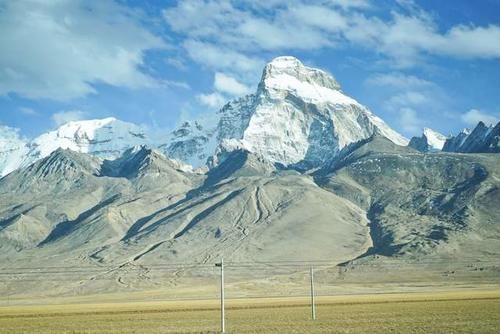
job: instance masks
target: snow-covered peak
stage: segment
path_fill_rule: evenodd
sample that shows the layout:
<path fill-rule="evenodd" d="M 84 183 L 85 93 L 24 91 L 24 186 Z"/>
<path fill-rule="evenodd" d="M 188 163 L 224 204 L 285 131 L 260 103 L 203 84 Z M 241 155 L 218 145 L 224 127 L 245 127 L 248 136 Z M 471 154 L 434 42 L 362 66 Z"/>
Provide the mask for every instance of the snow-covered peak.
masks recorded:
<path fill-rule="evenodd" d="M 304 66 L 298 59 L 289 56 L 277 57 L 265 66 L 259 88 L 258 94 L 267 94 L 272 98 L 282 98 L 290 94 L 303 100 L 308 103 L 326 103 L 347 105 L 352 104 L 358 105 L 358 102 L 342 93 L 340 86 L 333 76 L 322 70 Z"/>
<path fill-rule="evenodd" d="M 217 142 L 225 151 L 232 148 L 245 150 L 263 157 L 269 161 L 300 168 L 317 167 L 334 158 L 347 145 L 369 137 L 375 133 L 385 136 L 397 144 L 406 145 L 408 141 L 392 129 L 382 120 L 374 115 L 365 107 L 341 91 L 340 86 L 334 78 L 325 71 L 305 66 L 296 58 L 287 56 L 276 58 L 266 65 L 256 93 L 233 101 L 225 105 L 220 112 L 220 119 L 217 129 Z"/>
<path fill-rule="evenodd" d="M 145 132 L 140 126 L 130 123 L 124 122 L 110 116 L 109 118 L 79 121 L 72 121 L 64 124 L 57 129 L 43 134 L 28 143 L 24 143 L 22 147 L 8 157 L 8 164 L 0 165 L 2 176 L 17 168 L 26 166 L 38 160 L 48 156 L 58 149 L 68 149 L 77 152 L 88 153 L 105 158 L 116 158 L 122 154 L 126 149 L 136 145 L 149 145 L 150 141 Z"/>
<path fill-rule="evenodd" d="M 442 150 L 443 147 L 447 139 L 447 137 L 438 132 L 433 130 L 429 128 L 424 128 L 423 131 L 423 135 L 427 138 L 427 142 L 431 149 L 436 150 Z"/>
<path fill-rule="evenodd" d="M 117 157 L 127 148 L 137 145 L 143 145 L 150 144 L 144 129 L 134 124 L 121 121 L 109 116 L 109 118 L 101 119 L 68 122 L 57 129 L 44 134 L 35 139 L 32 144 L 33 148 L 31 153 L 38 157 L 45 157 L 58 148 L 70 149 L 74 151 L 85 153 L 92 153 L 99 156 L 107 158 Z"/>
<path fill-rule="evenodd" d="M 443 148 L 448 138 L 440 133 L 436 131 L 429 128 L 424 128 L 423 133 L 421 137 L 413 137 L 408 145 L 409 146 L 419 151 L 424 152 L 434 152 L 443 150 Z"/>
<path fill-rule="evenodd" d="M 271 79 L 280 77 L 284 78 L 293 77 L 301 81 L 335 90 L 340 90 L 340 86 L 339 84 L 332 75 L 322 70 L 305 66 L 301 61 L 294 57 L 290 56 L 281 56 L 274 59 L 265 66 L 263 73 L 262 81 L 267 82 Z"/>
<path fill-rule="evenodd" d="M 303 67 L 303 66 L 302 62 L 298 59 L 292 56 L 280 56 L 275 58 L 268 63 L 266 67 L 271 67 L 287 69 L 295 67 Z"/>

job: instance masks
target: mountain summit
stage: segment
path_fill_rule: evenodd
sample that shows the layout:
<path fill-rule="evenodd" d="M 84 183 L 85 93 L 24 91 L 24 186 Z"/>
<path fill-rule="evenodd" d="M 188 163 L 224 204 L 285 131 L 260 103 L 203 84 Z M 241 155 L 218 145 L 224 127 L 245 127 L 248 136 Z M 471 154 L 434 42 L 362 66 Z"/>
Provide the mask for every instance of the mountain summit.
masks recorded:
<path fill-rule="evenodd" d="M 274 91 L 278 93 L 283 91 L 294 90 L 303 90 L 299 94 L 306 98 L 313 99 L 321 101 L 320 93 L 326 89 L 337 91 L 341 90 L 339 83 L 329 74 L 321 70 L 304 66 L 297 58 L 286 56 L 276 58 L 266 65 L 263 72 L 260 89 L 264 89 L 268 91 Z M 316 91 L 311 90 L 308 92 L 303 88 L 311 88 L 316 85 Z"/>

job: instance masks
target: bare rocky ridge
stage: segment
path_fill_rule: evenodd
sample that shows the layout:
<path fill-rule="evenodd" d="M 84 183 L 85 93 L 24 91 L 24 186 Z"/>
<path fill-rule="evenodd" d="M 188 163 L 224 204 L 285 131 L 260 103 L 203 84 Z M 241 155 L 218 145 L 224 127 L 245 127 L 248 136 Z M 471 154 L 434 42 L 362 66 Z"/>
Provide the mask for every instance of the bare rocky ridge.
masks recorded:
<path fill-rule="evenodd" d="M 472 131 L 468 130 L 464 130 L 459 134 L 446 140 L 442 150 L 446 152 L 475 153 L 500 153 L 500 122 L 493 126 L 494 125 L 486 126 L 483 122 L 479 122 L 477 126 Z"/>

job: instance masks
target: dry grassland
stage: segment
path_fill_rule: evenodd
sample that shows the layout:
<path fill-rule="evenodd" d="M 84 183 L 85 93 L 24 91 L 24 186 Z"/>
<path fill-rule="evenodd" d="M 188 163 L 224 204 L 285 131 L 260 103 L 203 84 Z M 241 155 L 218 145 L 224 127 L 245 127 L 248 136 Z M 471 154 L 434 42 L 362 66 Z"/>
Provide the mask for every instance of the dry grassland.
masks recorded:
<path fill-rule="evenodd" d="M 318 297 L 317 320 L 311 321 L 307 298 L 237 299 L 227 301 L 227 333 L 234 333 L 432 333 L 500 333 L 500 290 L 491 291 L 467 291 L 438 293 L 392 294 L 357 296 Z M 219 321 L 218 300 L 204 301 L 149 302 L 123 303 L 109 303 L 0 307 L 0 333 L 214 333 L 219 331 Z"/>

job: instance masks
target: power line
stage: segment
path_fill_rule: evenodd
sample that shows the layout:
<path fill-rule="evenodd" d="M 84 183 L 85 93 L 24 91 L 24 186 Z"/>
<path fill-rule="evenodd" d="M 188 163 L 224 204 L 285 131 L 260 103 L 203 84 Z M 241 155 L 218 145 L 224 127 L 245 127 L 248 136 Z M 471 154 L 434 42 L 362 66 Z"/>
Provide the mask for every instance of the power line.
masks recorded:
<path fill-rule="evenodd" d="M 351 265 L 361 266 L 372 265 L 382 266 L 391 265 L 406 265 L 411 266 L 429 264 L 436 264 L 443 265 L 447 259 L 441 260 L 431 260 L 411 262 L 400 262 L 393 260 L 376 263 L 361 263 L 353 261 L 348 264 L 341 264 L 337 261 L 327 260 L 305 260 L 261 261 L 249 261 L 225 262 L 225 266 L 252 265 L 284 265 L 291 264 L 289 265 L 301 264 L 310 266 L 312 264 L 322 263 L 326 265 L 342 266 Z M 107 266 L 99 265 L 92 266 L 88 265 L 70 266 L 54 266 L 32 267 L 8 267 L 0 268 L 0 270 L 9 269 L 60 269 L 58 268 L 67 269 L 76 268 L 80 269 L 97 268 L 126 267 L 124 266 L 145 267 L 186 266 L 202 266 L 213 267 L 213 263 L 209 262 L 188 262 L 166 263 L 158 264 L 154 263 L 150 264 L 140 264 L 129 262 L 118 264 L 111 264 Z M 448 264 L 495 264 L 500 265 L 500 261 L 485 261 L 475 259 L 471 260 L 450 261 Z"/>

